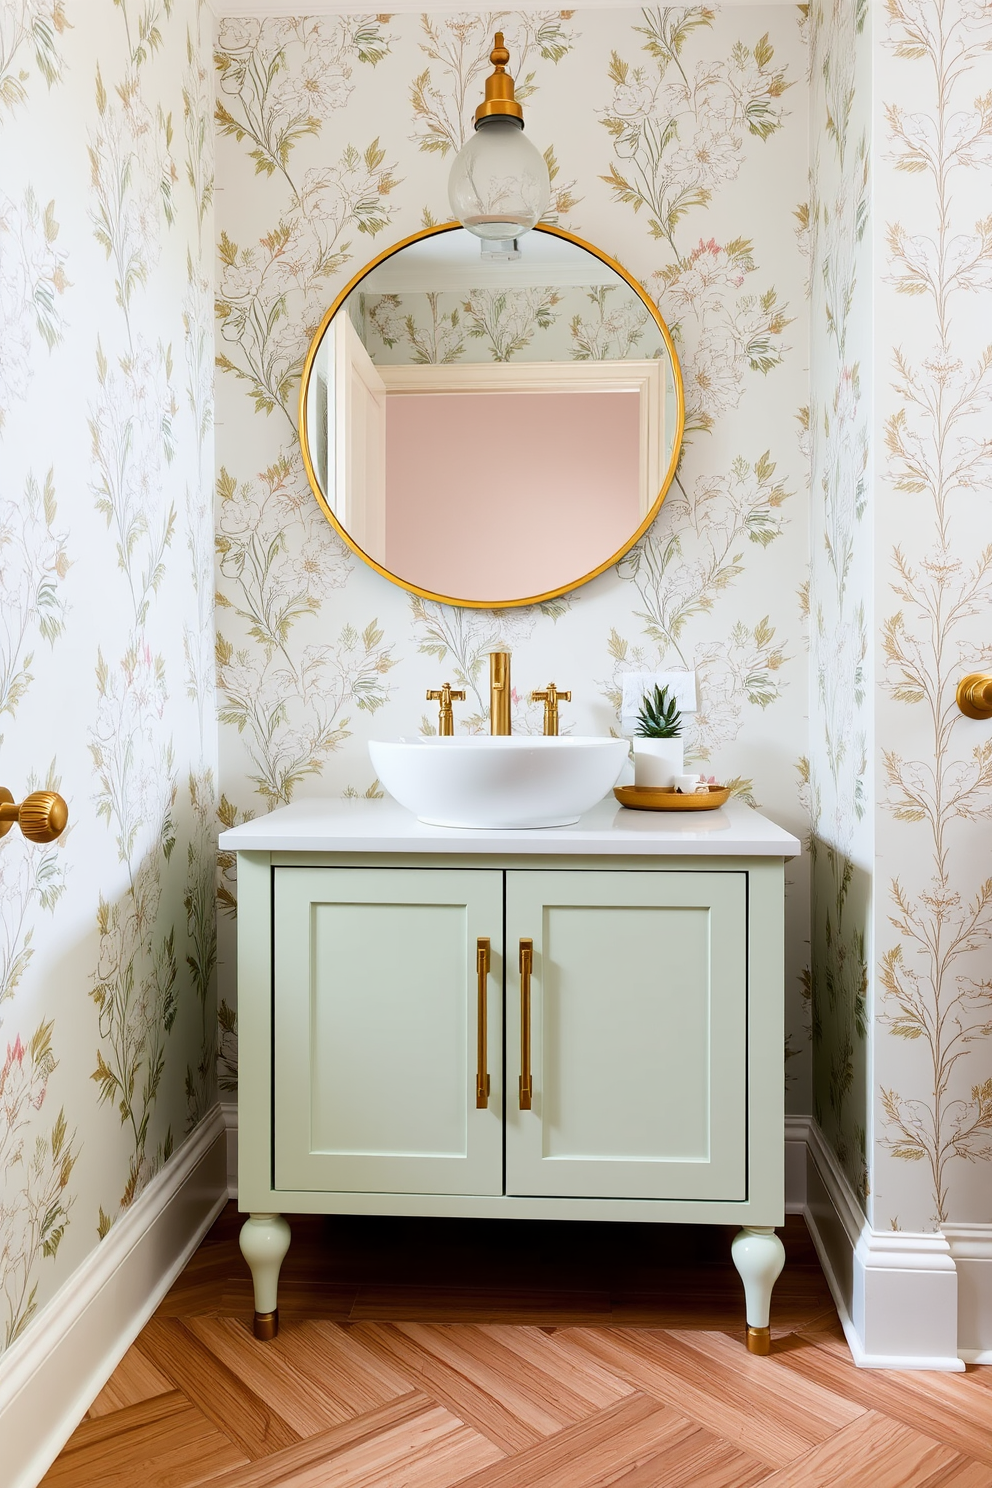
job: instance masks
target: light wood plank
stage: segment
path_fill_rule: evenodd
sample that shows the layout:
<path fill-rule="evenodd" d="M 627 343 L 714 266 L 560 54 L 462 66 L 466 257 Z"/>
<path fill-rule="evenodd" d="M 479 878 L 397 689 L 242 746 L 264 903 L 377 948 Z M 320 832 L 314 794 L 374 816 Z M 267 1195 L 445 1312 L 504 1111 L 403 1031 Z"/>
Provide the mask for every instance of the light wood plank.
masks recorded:
<path fill-rule="evenodd" d="M 173 1391 L 82 1423 L 43 1479 L 43 1488 L 195 1488 L 247 1459 L 229 1437 L 217 1429 L 180 1391 Z"/>
<path fill-rule="evenodd" d="M 562 1340 L 589 1352 L 597 1361 L 626 1378 L 642 1390 L 678 1408 L 684 1414 L 771 1467 L 782 1467 L 861 1413 L 862 1408 L 812 1384 L 797 1388 L 794 1376 L 782 1370 L 770 1359 L 755 1360 L 743 1346 L 725 1342 L 736 1351 L 729 1364 L 692 1345 L 712 1335 L 692 1335 L 692 1344 L 655 1330 L 570 1330 Z M 754 1378 L 751 1365 L 763 1365 L 760 1378 Z"/>
<path fill-rule="evenodd" d="M 643 1481 L 653 1488 L 673 1488 L 680 1479 L 668 1477 L 668 1454 L 681 1455 L 692 1441 L 724 1451 L 730 1472 L 738 1476 L 715 1478 L 714 1483 L 741 1488 L 760 1482 L 766 1471 L 762 1465 L 709 1436 L 672 1409 L 638 1392 L 608 1409 L 469 1479 L 459 1488 L 593 1488 L 624 1483 L 624 1473 L 652 1461 L 654 1476 Z M 712 1488 L 705 1477 L 682 1477 L 695 1488 Z"/>
<path fill-rule="evenodd" d="M 290 1323 L 281 1327 L 280 1334 L 271 1346 L 280 1357 L 293 1361 L 319 1383 L 320 1389 L 338 1411 L 341 1421 L 363 1415 L 409 1392 L 412 1387 L 409 1377 L 361 1343 L 353 1327 L 321 1320 L 307 1323 Z"/>
<path fill-rule="evenodd" d="M 992 1370 L 974 1370 L 965 1375 L 926 1371 L 855 1370 L 845 1344 L 838 1348 L 821 1346 L 821 1333 L 799 1335 L 792 1348 L 777 1356 L 777 1361 L 797 1374 L 871 1410 L 878 1411 L 944 1443 L 992 1468 L 992 1390 L 984 1389 L 980 1380 Z"/>
<path fill-rule="evenodd" d="M 532 1327 L 493 1324 L 480 1327 L 478 1331 L 486 1338 L 491 1338 L 557 1383 L 558 1388 L 566 1387 L 573 1396 L 595 1408 L 607 1408 L 634 1390 L 631 1384 L 601 1367 L 590 1358 L 578 1363 L 573 1355 L 560 1347 L 556 1340 L 556 1333 Z"/>
<path fill-rule="evenodd" d="M 504 1400 L 502 1390 L 498 1388 L 492 1393 L 433 1351 L 424 1351 L 395 1326 L 377 1323 L 355 1325 L 355 1331 L 360 1341 L 396 1366 L 421 1388 L 484 1435 L 503 1452 L 516 1452 L 534 1443 L 547 1433 L 520 1419 Z M 556 1422 L 546 1416 L 548 1430 L 556 1430 Z"/>
<path fill-rule="evenodd" d="M 211 1488 L 379 1488 L 445 1488 L 472 1475 L 502 1456 L 492 1443 L 427 1398 L 412 1393 L 371 1416 L 342 1425 L 214 1480 Z"/>
<path fill-rule="evenodd" d="M 867 1413 L 783 1469 L 765 1478 L 761 1488 L 963 1488 L 989 1488 L 989 1469 L 962 1456 L 951 1448 L 873 1411 Z"/>
<path fill-rule="evenodd" d="M 139 1336 L 137 1346 L 154 1365 L 192 1398 L 215 1425 L 233 1440 L 250 1459 L 261 1458 L 297 1441 L 300 1437 L 269 1405 L 253 1392 L 230 1370 L 212 1355 L 184 1324 L 177 1320 L 153 1317 Z"/>
<path fill-rule="evenodd" d="M 89 1408 L 86 1418 L 94 1418 L 111 1413 L 171 1391 L 172 1384 L 133 1344 L 121 1360 L 111 1377 Z"/>
<path fill-rule="evenodd" d="M 280 1348 L 255 1340 L 245 1323 L 236 1319 L 210 1318 L 190 1318 L 186 1326 L 211 1354 L 228 1369 L 257 1397 L 263 1401 L 302 1438 L 326 1429 L 347 1419 L 352 1413 L 343 1408 L 323 1386 L 322 1371 L 307 1370 L 304 1353 L 291 1346 L 287 1349 L 285 1337 Z M 409 1387 L 405 1384 L 396 1394 L 404 1394 Z"/>
<path fill-rule="evenodd" d="M 597 1408 L 552 1374 L 493 1336 L 471 1326 L 432 1327 L 421 1324 L 398 1324 L 398 1330 L 423 1350 L 443 1360 L 492 1396 L 499 1396 L 515 1417 L 532 1426 L 537 1435 L 544 1436 L 587 1417 Z"/>

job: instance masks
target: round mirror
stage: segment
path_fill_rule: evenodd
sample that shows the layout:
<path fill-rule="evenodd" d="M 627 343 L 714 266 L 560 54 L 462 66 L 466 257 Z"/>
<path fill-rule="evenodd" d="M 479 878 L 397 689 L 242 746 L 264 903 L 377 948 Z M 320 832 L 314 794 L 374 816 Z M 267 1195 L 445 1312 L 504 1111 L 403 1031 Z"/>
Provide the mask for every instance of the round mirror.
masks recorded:
<path fill-rule="evenodd" d="M 562 230 L 540 226 L 517 241 L 483 242 L 454 223 L 420 232 L 379 256 L 347 285 L 323 319 L 306 358 L 301 386 L 300 429 L 303 455 L 311 485 L 328 518 L 355 551 L 387 578 L 424 597 L 459 606 L 495 608 L 542 602 L 573 589 L 620 559 L 656 517 L 676 467 L 685 420 L 681 376 L 670 332 L 649 297 L 615 261 Z"/>

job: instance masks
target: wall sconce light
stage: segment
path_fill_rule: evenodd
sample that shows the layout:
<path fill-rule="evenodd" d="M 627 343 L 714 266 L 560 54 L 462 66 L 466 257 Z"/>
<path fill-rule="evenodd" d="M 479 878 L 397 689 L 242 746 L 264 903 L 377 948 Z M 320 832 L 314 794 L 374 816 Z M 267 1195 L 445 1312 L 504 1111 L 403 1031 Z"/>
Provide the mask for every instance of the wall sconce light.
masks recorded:
<path fill-rule="evenodd" d="M 509 58 L 502 33 L 497 32 L 490 59 L 496 69 L 486 81 L 485 98 L 475 112 L 475 132 L 456 157 L 449 178 L 449 201 L 455 217 L 469 231 L 484 240 L 507 242 L 534 227 L 546 210 L 550 197 L 550 181 L 546 163 L 537 148 L 523 136 L 523 109 L 515 97 L 513 79 L 504 71 Z"/>

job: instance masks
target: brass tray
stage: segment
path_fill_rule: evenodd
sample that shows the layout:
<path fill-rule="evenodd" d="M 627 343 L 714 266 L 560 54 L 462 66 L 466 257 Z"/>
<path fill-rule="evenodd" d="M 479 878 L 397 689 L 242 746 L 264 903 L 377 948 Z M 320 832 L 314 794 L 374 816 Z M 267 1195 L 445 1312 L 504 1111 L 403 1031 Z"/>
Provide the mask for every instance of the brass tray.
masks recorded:
<path fill-rule="evenodd" d="M 699 811 L 716 809 L 726 803 L 731 794 L 730 788 L 710 784 L 706 793 L 701 792 L 684 794 L 679 792 L 673 787 L 641 787 L 633 786 L 615 787 L 613 793 L 622 806 L 632 809 L 653 810 Z"/>

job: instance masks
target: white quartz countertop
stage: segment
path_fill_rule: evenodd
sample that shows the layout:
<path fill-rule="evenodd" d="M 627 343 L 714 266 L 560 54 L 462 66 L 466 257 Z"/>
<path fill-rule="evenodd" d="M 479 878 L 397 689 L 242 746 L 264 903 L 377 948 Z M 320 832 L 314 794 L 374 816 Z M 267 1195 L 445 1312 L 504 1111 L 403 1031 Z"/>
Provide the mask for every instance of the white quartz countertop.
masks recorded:
<path fill-rule="evenodd" d="M 715 810 L 696 812 L 647 812 L 622 808 L 611 794 L 571 826 L 533 829 L 462 829 L 426 825 L 389 798 L 380 800 L 316 798 L 300 801 L 220 834 L 219 847 L 230 851 L 350 853 L 418 853 L 579 855 L 754 856 L 793 858 L 802 851 L 798 839 L 744 804 L 733 801 Z"/>

